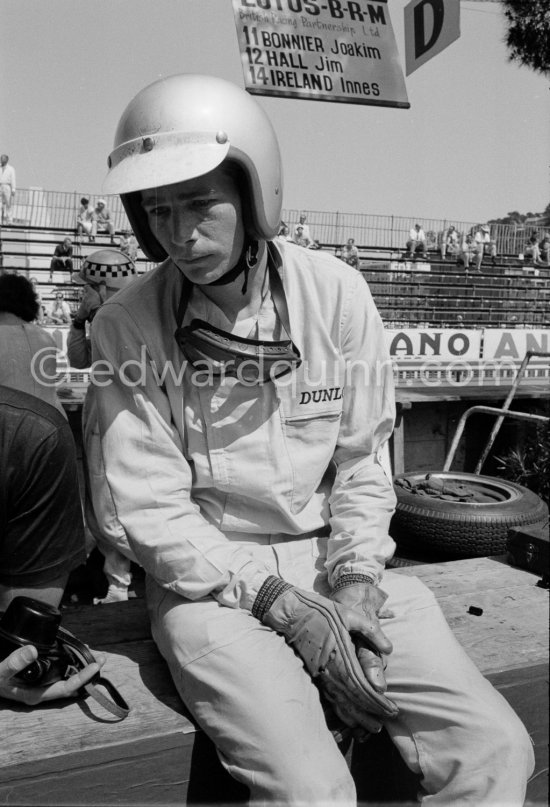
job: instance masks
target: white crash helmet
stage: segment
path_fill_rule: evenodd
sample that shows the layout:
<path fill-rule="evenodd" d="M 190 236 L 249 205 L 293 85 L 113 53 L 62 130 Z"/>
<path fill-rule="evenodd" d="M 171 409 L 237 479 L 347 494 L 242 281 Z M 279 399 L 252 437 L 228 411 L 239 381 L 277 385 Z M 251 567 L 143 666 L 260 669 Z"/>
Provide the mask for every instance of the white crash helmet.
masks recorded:
<path fill-rule="evenodd" d="M 109 157 L 109 171 L 103 186 L 103 193 L 120 195 L 131 225 L 145 254 L 157 262 L 166 258 L 166 253 L 152 233 L 141 205 L 138 191 L 185 181 L 206 174 L 225 161 L 236 164 L 241 170 L 248 185 L 248 199 L 242 199 L 247 232 L 254 239 L 269 239 L 275 236 L 279 226 L 282 201 L 282 173 L 279 147 L 272 124 L 260 106 L 246 91 L 227 81 L 216 77 L 193 74 L 180 74 L 157 81 L 140 91 L 128 105 L 119 122 L 115 136 L 114 148 Z"/>
<path fill-rule="evenodd" d="M 80 272 L 71 278 L 73 283 L 84 285 L 89 283 L 98 284 L 104 283 L 110 289 L 121 289 L 137 276 L 137 271 L 134 263 L 128 255 L 115 248 L 104 248 L 92 252 L 83 262 Z"/>

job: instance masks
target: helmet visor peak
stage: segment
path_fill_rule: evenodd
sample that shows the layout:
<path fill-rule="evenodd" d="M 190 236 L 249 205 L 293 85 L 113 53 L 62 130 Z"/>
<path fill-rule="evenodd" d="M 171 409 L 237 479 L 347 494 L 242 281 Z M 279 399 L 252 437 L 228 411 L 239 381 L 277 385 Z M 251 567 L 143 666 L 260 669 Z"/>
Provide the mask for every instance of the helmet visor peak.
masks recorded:
<path fill-rule="evenodd" d="M 208 173 L 222 163 L 230 150 L 230 143 L 226 133 L 219 132 L 168 132 L 137 138 L 122 144 L 113 151 L 109 158 L 110 171 L 103 184 L 103 192 L 107 194 L 124 194 L 155 187 L 173 184 Z"/>

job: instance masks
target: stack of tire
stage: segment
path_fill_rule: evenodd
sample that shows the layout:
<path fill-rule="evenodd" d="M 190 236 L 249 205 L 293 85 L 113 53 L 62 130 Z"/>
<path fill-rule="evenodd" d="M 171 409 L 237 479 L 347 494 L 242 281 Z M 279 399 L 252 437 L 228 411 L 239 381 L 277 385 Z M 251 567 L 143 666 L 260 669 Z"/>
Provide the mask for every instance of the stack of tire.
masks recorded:
<path fill-rule="evenodd" d="M 500 555 L 506 553 L 506 542 L 509 529 L 517 526 L 540 525 L 548 522 L 548 507 L 539 496 L 521 485 L 501 479 L 468 473 L 436 472 L 428 474 L 424 471 L 407 473 L 394 477 L 394 487 L 397 497 L 397 506 L 390 528 L 390 533 L 396 542 L 398 550 L 411 557 L 416 553 L 433 555 L 435 559 L 453 559 Z M 414 493 L 414 487 L 428 478 L 446 484 L 465 484 L 482 493 L 483 502 L 453 500 Z M 400 480 L 408 480 L 404 487 Z"/>

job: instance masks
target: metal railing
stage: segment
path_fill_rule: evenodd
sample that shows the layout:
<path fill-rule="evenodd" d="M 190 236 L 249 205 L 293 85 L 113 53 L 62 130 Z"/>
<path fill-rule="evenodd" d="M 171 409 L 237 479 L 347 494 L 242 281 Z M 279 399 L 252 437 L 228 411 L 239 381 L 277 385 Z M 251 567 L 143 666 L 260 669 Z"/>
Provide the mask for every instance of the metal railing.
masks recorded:
<path fill-rule="evenodd" d="M 301 213 L 305 213 L 312 237 L 324 244 L 341 245 L 352 236 L 358 246 L 402 249 L 409 237 L 409 231 L 417 221 L 422 225 L 428 240 L 428 247 L 435 248 L 440 244 L 444 233 L 452 224 L 459 233 L 468 233 L 479 226 L 481 222 L 423 218 L 334 211 L 330 212 L 299 209 L 283 209 L 281 219 L 291 227 L 298 221 Z M 18 190 L 17 201 L 13 208 L 14 223 L 25 226 L 48 227 L 74 231 L 81 197 L 85 196 L 93 206 L 99 195 L 81 191 L 67 192 L 31 188 Z M 524 251 L 529 236 L 535 229 L 541 238 L 546 228 L 512 224 L 491 225 L 491 237 L 496 238 L 498 254 L 518 255 Z M 129 224 L 119 196 L 108 196 L 107 205 L 117 231 L 129 229 Z"/>

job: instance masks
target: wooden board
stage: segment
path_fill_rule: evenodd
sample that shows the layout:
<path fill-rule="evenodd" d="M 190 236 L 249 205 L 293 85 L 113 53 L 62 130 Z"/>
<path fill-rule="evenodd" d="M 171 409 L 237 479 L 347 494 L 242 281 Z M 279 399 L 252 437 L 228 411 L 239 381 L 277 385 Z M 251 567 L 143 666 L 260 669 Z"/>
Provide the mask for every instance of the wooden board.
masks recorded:
<path fill-rule="evenodd" d="M 63 624 L 107 657 L 103 673 L 118 687 L 133 709 L 123 722 L 111 722 L 110 715 L 92 701 L 60 702 L 34 710 L 2 700 L 0 758 L 0 805 L 87 805 L 184 804 L 206 794 L 211 802 L 222 798 L 215 790 L 221 787 L 227 802 L 233 789 L 236 798 L 240 789 L 223 771 L 208 740 L 196 729 L 179 700 L 165 664 L 152 641 L 144 600 L 137 599 L 102 607 L 82 606 L 64 611 Z M 537 575 L 508 566 L 502 559 L 484 558 L 405 567 L 394 570 L 397 574 L 416 575 L 432 588 L 453 630 L 477 665 L 511 701 L 535 738 L 538 756 L 534 792 L 543 780 L 547 732 L 536 708 L 546 709 L 541 688 L 548 659 L 548 592 L 536 586 Z M 471 604 L 484 609 L 481 617 L 467 613 Z"/>
<path fill-rule="evenodd" d="M 504 558 L 489 558 L 485 557 L 440 563 L 411 566 L 393 570 L 399 573 L 418 576 L 434 593 L 456 637 L 482 672 L 488 674 L 548 662 L 548 630 L 549 608 L 548 591 L 537 586 L 538 576 L 530 572 L 508 565 Z M 483 614 L 478 617 L 467 612 L 472 605 L 483 609 Z"/>

